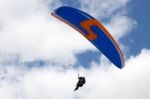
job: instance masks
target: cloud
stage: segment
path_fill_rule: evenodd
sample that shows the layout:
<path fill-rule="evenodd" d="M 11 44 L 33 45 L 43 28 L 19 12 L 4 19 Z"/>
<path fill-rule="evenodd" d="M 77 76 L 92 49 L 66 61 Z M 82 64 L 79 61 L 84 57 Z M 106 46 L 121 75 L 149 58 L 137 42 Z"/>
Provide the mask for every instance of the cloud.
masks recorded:
<path fill-rule="evenodd" d="M 126 62 L 125 68 L 121 70 L 111 69 L 114 67 L 110 67 L 110 69 L 106 69 L 105 71 L 100 68 L 100 69 L 93 71 L 92 72 L 92 79 L 88 80 L 93 84 L 92 89 L 89 88 L 89 91 L 88 96 L 89 94 L 96 97 L 93 98 L 95 99 L 101 98 L 106 99 L 111 99 L 109 98 L 116 99 L 121 99 L 119 98 L 127 99 L 131 99 L 135 98 L 137 99 L 148 98 L 150 97 L 149 88 L 146 87 L 150 85 L 148 78 L 150 74 L 148 71 L 150 70 L 149 66 L 150 64 L 150 62 L 148 62 L 148 57 L 150 57 L 150 50 L 145 49 L 143 50 L 142 50 L 140 54 L 134 57 L 132 57 L 128 60 Z M 87 97 L 84 99 L 88 99 Z M 90 90 L 94 89 L 93 90 L 93 91 Z M 95 80 L 96 78 L 96 82 Z"/>
<path fill-rule="evenodd" d="M 3 97 L 3 99 L 47 99 L 51 98 L 56 99 L 77 99 L 91 99 L 91 97 L 94 99 L 100 99 L 98 98 L 108 99 L 112 98 L 113 99 L 121 99 L 119 98 L 127 99 L 131 99 L 135 98 L 137 99 L 141 99 L 145 98 L 146 99 L 150 98 L 150 91 L 148 86 L 150 86 L 150 81 L 148 80 L 150 75 L 149 70 L 150 70 L 149 66 L 150 64 L 149 60 L 150 54 L 150 50 L 146 49 L 143 49 L 140 54 L 136 56 L 132 56 L 126 63 L 126 67 L 125 68 L 121 70 L 111 65 L 107 66 L 101 65 L 100 66 L 95 64 L 90 70 L 85 69 L 81 68 L 80 72 L 86 76 L 87 83 L 81 88 L 76 92 L 73 91 L 75 87 L 75 85 L 77 81 L 77 76 L 78 70 L 73 69 L 69 69 L 63 70 L 59 69 L 58 70 L 56 66 L 55 69 L 50 66 L 41 68 L 35 67 L 30 69 L 24 68 L 17 66 L 7 66 L 7 68 L 0 69 L 0 97 Z M 110 68 L 105 68 L 108 67 Z"/>
<path fill-rule="evenodd" d="M 101 17 L 101 18 L 106 17 L 108 17 L 115 13 L 118 9 L 119 10 L 124 9 L 127 4 L 129 1 L 130 0 L 93 0 L 95 1 L 87 0 L 82 0 L 81 3 L 81 9 L 85 10 L 86 12 L 90 13 L 94 16 L 98 18 Z"/>
<path fill-rule="evenodd" d="M 109 23 L 107 24 L 106 25 L 106 26 L 110 32 L 114 37 L 115 38 L 117 39 L 115 40 L 121 39 L 119 38 L 123 37 L 129 33 L 136 27 L 137 23 L 137 22 L 130 18 L 124 15 L 116 15 L 111 18 Z"/>
<path fill-rule="evenodd" d="M 92 49 L 92 45 L 84 39 L 83 38 L 79 33 L 62 22 L 59 21 L 55 18 L 50 15 L 51 10 L 54 5 L 47 8 L 47 5 L 40 0 L 34 0 L 30 2 L 30 0 L 20 1 L 16 0 L 12 3 L 8 1 L 1 1 L 2 4 L 5 4 L 0 8 L 2 8 L 0 13 L 2 13 L 2 15 L 0 19 L 2 21 L 1 26 L 2 27 L 0 31 L 0 47 L 1 45 L 0 52 L 2 53 L 6 53 L 10 54 L 12 53 L 19 54 L 21 57 L 23 61 L 30 60 L 43 59 L 47 59 L 60 62 L 65 62 L 65 63 L 69 61 L 72 65 L 75 61 L 74 54 L 87 49 Z M 56 3 L 57 5 L 57 2 L 55 2 L 49 1 L 51 5 Z M 4 7 L 4 6 L 8 6 L 9 7 Z"/>

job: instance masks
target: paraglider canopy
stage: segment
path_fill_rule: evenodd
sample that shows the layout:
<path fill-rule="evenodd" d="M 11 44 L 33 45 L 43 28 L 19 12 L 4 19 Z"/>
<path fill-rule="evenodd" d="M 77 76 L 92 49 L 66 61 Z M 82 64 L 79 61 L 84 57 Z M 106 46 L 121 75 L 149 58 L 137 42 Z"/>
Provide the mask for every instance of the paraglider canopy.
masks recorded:
<path fill-rule="evenodd" d="M 100 51 L 115 65 L 119 68 L 123 68 L 125 63 L 123 55 L 118 45 L 114 39 L 105 27 L 99 22 L 94 18 L 86 13 L 77 9 L 70 7 L 64 6 L 57 9 L 53 12 L 52 11 L 52 15 L 66 23 L 75 29 L 79 32 L 86 38 Z"/>

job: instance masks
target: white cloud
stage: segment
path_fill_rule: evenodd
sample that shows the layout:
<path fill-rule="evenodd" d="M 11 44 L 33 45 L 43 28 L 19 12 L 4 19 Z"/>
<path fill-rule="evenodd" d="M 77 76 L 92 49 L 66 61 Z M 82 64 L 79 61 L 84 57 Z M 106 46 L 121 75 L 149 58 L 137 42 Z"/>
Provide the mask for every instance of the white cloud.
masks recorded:
<path fill-rule="evenodd" d="M 115 39 L 116 37 L 116 41 L 117 40 L 122 37 L 126 35 L 131 32 L 131 31 L 136 25 L 137 24 L 136 21 L 135 21 L 132 19 L 126 16 L 122 15 L 115 15 L 117 16 L 113 16 L 108 24 L 106 24 L 106 26 L 110 32 L 114 37 Z"/>
<path fill-rule="evenodd" d="M 81 9 L 82 9 L 89 13 L 98 18 L 101 17 L 101 18 L 104 17 L 108 17 L 112 15 L 113 13 L 114 15 L 114 12 L 125 7 L 129 1 L 130 0 L 93 0 L 95 1 L 89 0 L 82 0 L 81 3 Z"/>
<path fill-rule="evenodd" d="M 41 0 L 34 0 L 30 2 L 30 0 L 20 1 L 16 0 L 12 3 L 8 1 L 1 1 L 2 6 L 0 12 L 3 16 L 0 17 L 1 22 L 2 21 L 1 25 L 2 29 L 0 31 L 0 43 L 1 49 L 0 47 L 0 52 L 11 53 L 15 53 L 20 54 L 22 59 L 25 60 L 43 59 L 47 59 L 56 61 L 65 62 L 65 63 L 69 61 L 70 63 L 74 63 L 76 61 L 74 57 L 74 54 L 87 49 L 91 49 L 92 45 L 84 39 L 83 38 L 79 33 L 62 22 L 59 21 L 55 18 L 50 15 L 50 11 L 48 11 L 53 8 L 49 7 L 50 9 L 47 9 L 46 5 L 43 4 Z M 52 3 L 54 2 L 50 1 L 50 5 L 54 4 Z M 9 7 L 4 7 L 7 6 Z"/>
<path fill-rule="evenodd" d="M 150 75 L 149 70 L 150 72 L 150 66 L 149 68 L 150 63 L 149 60 L 150 54 L 150 50 L 144 49 L 139 55 L 132 57 L 126 62 L 126 66 L 125 68 L 121 70 L 113 66 L 106 66 L 102 65 L 98 66 L 92 66 L 92 68 L 88 70 L 84 69 L 79 70 L 82 74 L 82 75 L 86 76 L 87 83 L 81 89 L 80 87 L 78 91 L 74 92 L 75 85 L 77 81 L 77 70 L 73 69 L 61 70 L 56 67 L 54 68 L 56 69 L 50 67 L 36 68 L 31 68 L 30 70 L 17 66 L 11 67 L 13 66 L 7 66 L 7 68 L 3 69 L 0 70 L 0 97 L 3 97 L 3 99 L 47 99 L 51 98 L 56 99 L 75 99 L 73 98 L 82 99 L 91 99 L 91 97 L 94 99 L 100 99 L 98 98 L 109 99 L 121 99 L 119 98 L 126 99 L 134 99 L 132 98 L 141 99 L 149 99 L 150 97 L 150 90 L 148 86 L 150 86 L 150 81 L 148 80 Z M 109 67 L 110 68 L 105 68 L 105 67 Z"/>

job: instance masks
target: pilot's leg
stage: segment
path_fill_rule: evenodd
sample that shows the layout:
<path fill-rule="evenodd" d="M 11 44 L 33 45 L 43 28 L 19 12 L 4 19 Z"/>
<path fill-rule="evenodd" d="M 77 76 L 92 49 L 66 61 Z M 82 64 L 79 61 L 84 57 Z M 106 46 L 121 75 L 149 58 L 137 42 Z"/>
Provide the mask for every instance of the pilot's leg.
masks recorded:
<path fill-rule="evenodd" d="M 78 90 L 79 87 L 77 83 L 75 90 L 74 88 L 74 91 Z"/>

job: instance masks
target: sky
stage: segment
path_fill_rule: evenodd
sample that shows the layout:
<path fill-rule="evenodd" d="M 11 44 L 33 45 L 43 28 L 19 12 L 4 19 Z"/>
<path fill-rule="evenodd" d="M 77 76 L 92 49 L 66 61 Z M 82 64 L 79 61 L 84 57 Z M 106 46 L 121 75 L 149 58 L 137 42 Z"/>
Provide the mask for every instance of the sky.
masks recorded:
<path fill-rule="evenodd" d="M 126 44 L 127 46 L 127 43 L 130 47 L 129 55 L 135 55 L 139 53 L 140 53 L 140 52 L 142 48 L 146 48 L 149 49 L 150 47 L 149 41 L 149 37 L 148 35 L 150 22 L 149 18 L 150 14 L 148 11 L 150 2 L 149 0 L 142 0 L 144 1 L 137 0 L 139 1 L 135 0 L 132 0 L 130 4 L 128 5 L 130 9 L 129 12 L 129 16 L 134 19 L 138 23 L 136 27 L 132 32 L 133 33 L 129 33 L 131 34 L 127 36 L 122 39 L 122 43 Z"/>
<path fill-rule="evenodd" d="M 27 0 L 0 0 L 0 96 L 4 99 L 92 99 L 150 99 L 150 82 L 149 78 L 150 74 L 150 62 L 149 60 L 150 54 L 149 33 L 148 35 L 150 13 L 148 12 L 150 0 L 146 0 L 96 0 Z M 79 9 L 88 13 L 98 20 L 108 29 L 119 45 L 125 57 L 125 66 L 122 70 L 115 66 L 78 32 L 49 14 L 59 6 L 70 6 Z M 86 84 L 77 91 L 73 91 L 78 80 L 78 72 L 82 76 L 86 76 Z"/>

